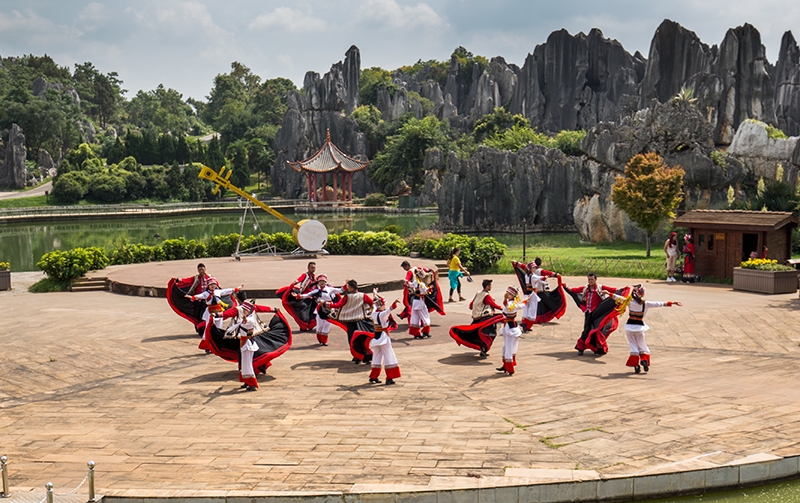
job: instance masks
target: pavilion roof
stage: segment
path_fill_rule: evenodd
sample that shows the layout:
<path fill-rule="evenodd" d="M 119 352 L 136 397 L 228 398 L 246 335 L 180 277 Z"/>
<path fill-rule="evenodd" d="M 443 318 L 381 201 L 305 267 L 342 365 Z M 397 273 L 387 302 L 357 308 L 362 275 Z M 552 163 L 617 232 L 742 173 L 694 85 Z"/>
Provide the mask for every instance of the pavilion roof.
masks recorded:
<path fill-rule="evenodd" d="M 330 138 L 330 131 L 328 130 L 326 134 L 326 138 L 325 142 L 315 154 L 307 159 L 300 161 L 286 161 L 294 170 L 299 172 L 306 171 L 321 173 L 341 171 L 339 172 L 353 172 L 365 169 L 370 163 L 370 161 L 361 161 L 351 157 L 342 152 L 337 146 L 333 144 Z"/>

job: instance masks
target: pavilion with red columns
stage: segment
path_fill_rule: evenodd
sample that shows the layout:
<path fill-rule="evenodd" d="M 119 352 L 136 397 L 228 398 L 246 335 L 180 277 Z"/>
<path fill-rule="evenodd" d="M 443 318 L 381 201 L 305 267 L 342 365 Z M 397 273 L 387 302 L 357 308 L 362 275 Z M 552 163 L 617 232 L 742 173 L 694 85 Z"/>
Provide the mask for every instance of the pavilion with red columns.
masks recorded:
<path fill-rule="evenodd" d="M 292 162 L 286 161 L 294 170 L 306 174 L 309 198 L 310 202 L 328 201 L 327 186 L 327 175 L 331 174 L 333 185 L 333 202 L 352 202 L 352 178 L 354 173 L 364 169 L 369 165 L 371 161 L 360 161 L 347 155 L 331 142 L 330 131 L 327 129 L 325 142 L 315 154 L 306 160 Z M 318 188 L 322 188 L 320 198 L 316 196 Z M 340 188 L 342 193 L 340 199 Z"/>

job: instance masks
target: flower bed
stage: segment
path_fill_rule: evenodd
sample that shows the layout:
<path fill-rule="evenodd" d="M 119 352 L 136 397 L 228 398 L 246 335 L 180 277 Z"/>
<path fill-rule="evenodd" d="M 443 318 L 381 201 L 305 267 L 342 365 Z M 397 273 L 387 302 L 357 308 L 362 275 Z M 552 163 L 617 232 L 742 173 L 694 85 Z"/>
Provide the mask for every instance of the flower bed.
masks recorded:
<path fill-rule="evenodd" d="M 10 290 L 11 288 L 10 263 L 6 262 L 0 262 L 0 291 Z"/>
<path fill-rule="evenodd" d="M 739 290 L 770 294 L 794 293 L 798 289 L 798 271 L 790 267 L 778 264 L 776 260 L 764 259 L 750 259 L 741 263 L 740 267 L 734 268 L 733 275 L 733 284 L 734 290 Z"/>

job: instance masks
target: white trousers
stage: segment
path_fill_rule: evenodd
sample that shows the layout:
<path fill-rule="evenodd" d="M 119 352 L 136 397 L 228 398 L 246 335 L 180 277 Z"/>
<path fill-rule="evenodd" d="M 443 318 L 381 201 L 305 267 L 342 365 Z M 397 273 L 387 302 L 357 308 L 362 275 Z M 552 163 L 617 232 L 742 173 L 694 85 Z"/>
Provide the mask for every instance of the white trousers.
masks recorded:
<path fill-rule="evenodd" d="M 431 326 L 431 321 L 427 306 L 424 301 L 415 299 L 412 305 L 411 316 L 408 324 L 412 327 L 416 327 Z"/>
<path fill-rule="evenodd" d="M 331 326 L 330 322 L 326 319 L 321 318 L 317 312 L 316 319 L 316 326 L 315 330 L 317 334 L 328 335 L 330 331 L 330 326 Z"/>
<path fill-rule="evenodd" d="M 538 308 L 539 298 L 534 292 L 531 296 L 525 305 L 523 311 L 523 318 L 530 320 L 535 320 L 538 314 Z"/>
<path fill-rule="evenodd" d="M 645 340 L 645 331 L 634 331 L 626 330 L 626 337 L 630 347 L 630 354 L 632 355 L 651 354 Z"/>
<path fill-rule="evenodd" d="M 253 358 L 255 351 L 247 350 L 243 347 L 241 350 L 241 374 L 243 378 L 254 378 L 255 374 L 253 366 Z"/>
<path fill-rule="evenodd" d="M 372 367 L 379 367 L 383 366 L 387 368 L 396 367 L 399 365 L 398 360 L 393 350 L 391 342 L 379 345 L 370 345 L 370 347 L 373 352 Z"/>

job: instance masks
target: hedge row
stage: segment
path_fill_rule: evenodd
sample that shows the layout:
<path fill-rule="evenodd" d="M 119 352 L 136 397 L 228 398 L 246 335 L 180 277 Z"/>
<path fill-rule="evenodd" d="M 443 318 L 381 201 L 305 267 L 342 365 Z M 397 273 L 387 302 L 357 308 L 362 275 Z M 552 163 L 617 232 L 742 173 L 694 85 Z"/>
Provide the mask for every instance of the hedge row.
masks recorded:
<path fill-rule="evenodd" d="M 134 244 L 123 241 L 114 249 L 108 252 L 100 248 L 79 248 L 63 251 L 53 251 L 45 254 L 37 264 L 38 268 L 57 281 L 65 283 L 92 270 L 102 269 L 108 265 L 112 265 L 231 256 L 235 252 L 239 234 L 217 235 L 200 241 L 181 238 L 165 240 L 157 245 Z M 326 248 L 332 255 L 391 255 L 406 256 L 411 252 L 418 252 L 422 257 L 440 260 L 446 259 L 454 246 L 461 249 L 460 257 L 463 265 L 472 272 L 479 273 L 489 271 L 504 254 L 506 247 L 493 238 L 482 238 L 453 234 L 448 234 L 441 238 L 412 237 L 407 240 L 397 234 L 387 231 L 375 232 L 345 231 L 340 234 L 330 234 Z M 281 232 L 272 234 L 262 233 L 244 238 L 239 249 L 244 250 L 268 243 L 281 251 L 290 251 L 297 248 L 290 234 Z"/>

